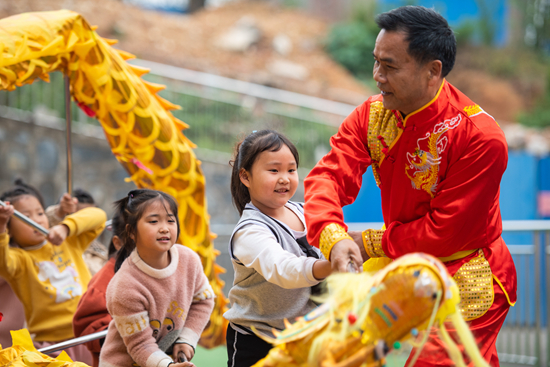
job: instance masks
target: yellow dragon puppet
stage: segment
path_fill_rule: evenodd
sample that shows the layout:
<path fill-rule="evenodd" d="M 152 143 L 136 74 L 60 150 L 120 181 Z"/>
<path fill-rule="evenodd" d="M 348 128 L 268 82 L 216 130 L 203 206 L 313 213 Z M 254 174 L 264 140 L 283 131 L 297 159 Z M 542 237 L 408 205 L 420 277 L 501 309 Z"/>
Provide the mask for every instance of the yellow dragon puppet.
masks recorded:
<path fill-rule="evenodd" d="M 447 272 L 445 266 L 436 258 L 423 254 L 410 254 L 397 259 L 376 273 L 364 272 L 360 274 L 336 274 L 327 278 L 328 290 L 325 296 L 318 300 L 322 302 L 321 306 L 301 318 L 281 332 L 274 331 L 275 338 L 257 334 L 275 346 L 266 357 L 253 367 L 357 367 L 384 366 L 385 357 L 391 350 L 400 348 L 402 342 L 408 341 L 415 347 L 410 366 L 414 364 L 432 328 L 437 327 L 442 339 L 446 344 L 449 355 L 457 367 L 467 366 L 459 349 L 446 330 L 446 321 L 454 326 L 467 355 L 476 367 L 489 367 L 488 363 L 483 359 L 459 310 L 460 297 L 457 285 Z"/>
<path fill-rule="evenodd" d="M 146 82 L 139 77 L 149 71 L 129 64 L 125 60 L 132 58 L 131 54 L 111 47 L 116 41 L 101 38 L 80 14 L 66 10 L 46 12 L 25 13 L 0 20 L 0 88 L 9 91 L 39 79 L 49 81 L 49 73 L 59 71 L 69 77 L 71 96 L 87 114 L 98 119 L 115 156 L 130 175 L 133 182 L 139 187 L 160 190 L 170 194 L 178 201 L 181 226 L 179 242 L 186 245 L 199 254 L 206 274 L 216 295 L 216 305 L 208 326 L 201 338 L 201 346 L 210 347 L 224 344 L 227 323 L 222 316 L 228 302 L 222 292 L 223 284 L 218 275 L 225 270 L 215 263 L 217 252 L 212 243 L 214 236 L 210 232 L 205 193 L 205 181 L 200 165 L 193 152 L 194 146 L 181 131 L 188 127 L 168 111 L 180 108 L 157 95 L 165 86 Z"/>

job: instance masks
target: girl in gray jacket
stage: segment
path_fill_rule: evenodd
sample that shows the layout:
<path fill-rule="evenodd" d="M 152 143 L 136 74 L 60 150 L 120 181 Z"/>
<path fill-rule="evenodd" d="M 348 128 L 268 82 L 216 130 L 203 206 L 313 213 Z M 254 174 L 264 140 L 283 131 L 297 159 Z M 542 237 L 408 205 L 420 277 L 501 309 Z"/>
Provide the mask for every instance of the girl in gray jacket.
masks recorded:
<path fill-rule="evenodd" d="M 316 306 L 310 299 L 311 287 L 317 284 L 331 273 L 331 265 L 317 249 L 310 246 L 305 239 L 307 232 L 302 205 L 291 201 L 299 183 L 297 170 L 299 157 L 295 146 L 283 135 L 271 130 L 262 130 L 251 134 L 238 145 L 232 173 L 231 188 L 233 200 L 241 216 L 230 239 L 229 248 L 235 273 L 233 286 L 229 293 L 231 308 L 223 316 L 230 321 L 227 333 L 228 367 L 249 367 L 266 356 L 272 346 L 254 334 L 250 328 L 254 327 L 258 332 L 271 336 L 272 329 L 283 330 L 285 318 L 290 321 L 311 311 Z"/>

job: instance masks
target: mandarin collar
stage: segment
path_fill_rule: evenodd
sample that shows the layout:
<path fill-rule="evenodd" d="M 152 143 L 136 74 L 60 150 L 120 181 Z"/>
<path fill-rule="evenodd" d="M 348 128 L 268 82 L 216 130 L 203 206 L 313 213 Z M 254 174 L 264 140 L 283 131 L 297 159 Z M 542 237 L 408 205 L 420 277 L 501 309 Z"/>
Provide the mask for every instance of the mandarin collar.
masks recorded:
<path fill-rule="evenodd" d="M 446 79 L 443 79 L 438 91 L 433 99 L 423 106 L 416 110 L 410 113 L 403 119 L 401 112 L 393 110 L 394 114 L 397 116 L 398 120 L 402 121 L 404 127 L 419 125 L 423 124 L 424 122 L 428 122 L 439 112 L 440 108 L 443 98 L 447 93 L 446 89 L 447 83 Z"/>

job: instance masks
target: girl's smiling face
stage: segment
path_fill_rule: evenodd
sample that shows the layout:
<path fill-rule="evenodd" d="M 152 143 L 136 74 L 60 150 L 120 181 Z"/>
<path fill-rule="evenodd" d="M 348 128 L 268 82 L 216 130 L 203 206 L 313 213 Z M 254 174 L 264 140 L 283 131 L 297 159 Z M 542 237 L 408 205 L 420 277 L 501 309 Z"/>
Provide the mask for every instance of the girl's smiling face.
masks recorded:
<path fill-rule="evenodd" d="M 298 186 L 299 180 L 296 161 L 288 146 L 284 145 L 277 151 L 265 151 L 261 153 L 254 162 L 250 171 L 241 170 L 240 180 L 248 188 L 252 202 L 259 210 L 268 215 L 275 217 L 278 210 L 283 209 L 285 204 L 290 200 L 295 193 Z"/>
<path fill-rule="evenodd" d="M 12 217 L 9 222 L 8 228 L 10 236 L 20 247 L 27 247 L 41 244 L 46 238 L 44 234 L 33 228 L 16 217 Z M 20 212 L 42 226 L 47 229 L 49 228 L 49 223 L 42 206 L 37 198 L 31 195 L 24 195 L 17 198 L 12 204 L 15 210 Z"/>
<path fill-rule="evenodd" d="M 167 260 L 167 253 L 177 240 L 177 219 L 170 209 L 169 204 L 164 201 L 159 199 L 148 204 L 137 224 L 137 233 L 130 237 L 135 241 L 138 253 L 143 260 L 149 265 L 155 268 L 163 268 L 169 264 L 163 260 Z"/>

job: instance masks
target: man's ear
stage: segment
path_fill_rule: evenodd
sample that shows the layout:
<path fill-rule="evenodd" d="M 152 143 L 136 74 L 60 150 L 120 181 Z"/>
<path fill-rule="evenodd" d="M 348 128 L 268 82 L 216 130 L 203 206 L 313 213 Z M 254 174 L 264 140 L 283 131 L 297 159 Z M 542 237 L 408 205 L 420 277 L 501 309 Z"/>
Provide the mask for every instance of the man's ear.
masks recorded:
<path fill-rule="evenodd" d="M 434 60 L 428 63 L 429 80 L 429 84 L 432 85 L 438 84 L 439 85 L 442 78 L 442 62 L 439 60 Z"/>
<path fill-rule="evenodd" d="M 251 186 L 250 185 L 249 175 L 247 171 L 243 169 L 240 170 L 239 175 L 240 180 L 247 188 Z"/>

